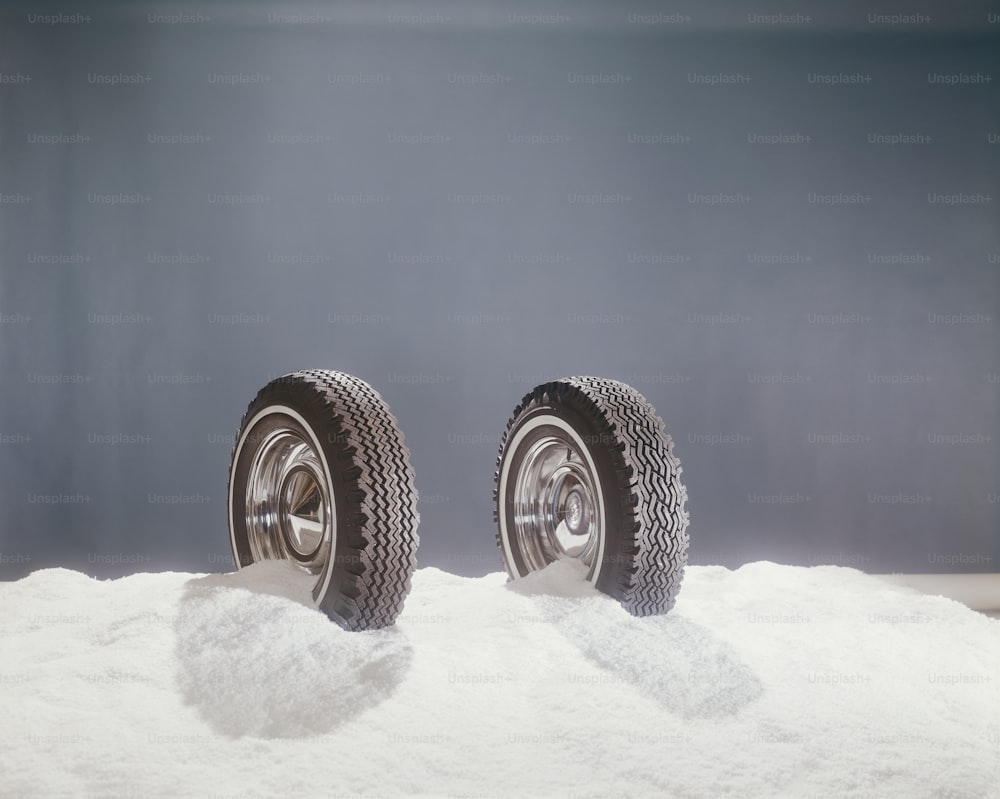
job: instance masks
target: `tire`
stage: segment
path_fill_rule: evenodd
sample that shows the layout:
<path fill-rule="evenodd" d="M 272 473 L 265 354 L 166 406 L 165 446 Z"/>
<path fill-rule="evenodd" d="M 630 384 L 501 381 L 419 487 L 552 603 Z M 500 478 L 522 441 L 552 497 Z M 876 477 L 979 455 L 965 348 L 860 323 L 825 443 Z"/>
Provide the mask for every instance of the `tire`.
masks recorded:
<path fill-rule="evenodd" d="M 494 496 L 498 546 L 510 577 L 516 580 L 561 558 L 578 558 L 588 566 L 587 579 L 601 591 L 618 600 L 632 615 L 643 616 L 666 613 L 673 607 L 682 581 L 688 546 L 687 492 L 680 480 L 681 466 L 672 451 L 673 443 L 652 406 L 633 388 L 618 381 L 589 377 L 569 377 L 540 385 L 526 395 L 514 412 L 502 437 L 495 478 Z"/>
<path fill-rule="evenodd" d="M 232 454 L 228 493 L 229 525 L 233 556 L 238 568 L 266 559 L 288 559 L 316 578 L 311 592 L 317 608 L 347 630 L 370 630 L 391 625 L 400 612 L 411 586 L 418 536 L 417 494 L 404 438 L 386 403 L 370 385 L 346 373 L 323 370 L 294 372 L 271 381 L 257 395 L 243 416 Z"/>

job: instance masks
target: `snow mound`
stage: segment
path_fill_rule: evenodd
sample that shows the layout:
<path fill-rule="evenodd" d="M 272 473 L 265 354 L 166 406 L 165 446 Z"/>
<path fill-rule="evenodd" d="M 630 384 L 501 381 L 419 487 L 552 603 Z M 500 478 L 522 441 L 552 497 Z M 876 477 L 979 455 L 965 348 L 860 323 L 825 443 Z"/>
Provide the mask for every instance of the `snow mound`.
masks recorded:
<path fill-rule="evenodd" d="M 361 633 L 346 632 L 308 605 L 311 599 L 310 578 L 288 562 L 276 561 L 252 565 L 235 574 L 209 576 L 188 581 L 175 625 L 178 682 L 186 701 L 196 706 L 213 728 L 226 735 L 252 734 L 267 737 L 288 737 L 326 732 L 389 696 L 405 675 L 411 651 L 405 635 L 399 628 Z"/>
<path fill-rule="evenodd" d="M 1000 624 L 947 599 L 922 595 L 840 566 L 801 568 L 759 562 L 736 569 L 689 567 L 676 607 L 668 616 L 636 619 L 585 582 L 579 563 L 562 562 L 514 583 L 500 573 L 469 580 L 434 569 L 418 569 L 404 613 L 394 629 L 348 634 L 311 607 L 308 580 L 286 563 L 262 563 L 228 575 L 143 574 L 102 582 L 65 569 L 48 569 L 0 586 L 0 697 L 6 720 L 0 729 L 0 772 L 4 797 L 234 795 L 238 796 L 757 797 L 996 797 L 1000 776 Z"/>

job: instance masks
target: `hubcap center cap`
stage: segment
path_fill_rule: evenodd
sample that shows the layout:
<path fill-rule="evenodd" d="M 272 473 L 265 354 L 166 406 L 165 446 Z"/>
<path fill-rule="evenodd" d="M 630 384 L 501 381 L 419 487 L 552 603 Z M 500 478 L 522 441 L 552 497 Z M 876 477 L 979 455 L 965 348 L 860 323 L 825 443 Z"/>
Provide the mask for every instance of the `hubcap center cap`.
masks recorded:
<path fill-rule="evenodd" d="M 582 523 L 584 519 L 584 501 L 580 494 L 579 488 L 574 488 L 569 494 L 566 500 L 565 509 L 565 522 L 571 533 L 578 535 L 586 532 L 582 527 Z"/>
<path fill-rule="evenodd" d="M 322 542 L 325 525 L 325 517 L 323 495 L 317 480 L 308 468 L 299 465 L 288 472 L 284 479 L 280 492 L 280 514 L 281 526 L 287 543 L 294 553 L 304 558 L 309 558 L 314 555 Z"/>

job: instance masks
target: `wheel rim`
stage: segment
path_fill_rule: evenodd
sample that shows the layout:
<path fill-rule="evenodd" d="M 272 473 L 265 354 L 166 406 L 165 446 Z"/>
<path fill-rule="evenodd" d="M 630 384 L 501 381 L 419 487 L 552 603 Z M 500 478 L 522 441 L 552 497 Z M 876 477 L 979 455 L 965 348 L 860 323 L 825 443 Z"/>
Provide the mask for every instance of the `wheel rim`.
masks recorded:
<path fill-rule="evenodd" d="M 597 480 L 585 458 L 581 454 L 575 442 L 561 435 L 545 435 L 531 444 L 522 461 L 514 483 L 514 531 L 518 546 L 529 570 L 539 570 L 558 558 L 577 558 L 592 567 L 600 547 L 603 520 L 599 511 Z"/>
<path fill-rule="evenodd" d="M 249 469 L 246 494 L 246 513 L 248 541 L 254 561 L 266 559 L 291 559 L 313 574 L 323 572 L 329 558 L 334 531 L 334 518 L 330 493 L 325 478 L 322 462 L 312 443 L 292 427 L 268 425 L 269 429 L 262 436 Z"/>

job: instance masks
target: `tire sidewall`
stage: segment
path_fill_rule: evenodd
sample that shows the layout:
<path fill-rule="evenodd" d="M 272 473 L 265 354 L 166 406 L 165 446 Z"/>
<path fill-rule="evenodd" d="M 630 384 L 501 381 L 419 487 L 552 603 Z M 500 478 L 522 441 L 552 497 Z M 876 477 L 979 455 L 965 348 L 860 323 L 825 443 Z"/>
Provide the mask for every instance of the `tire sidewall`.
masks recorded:
<path fill-rule="evenodd" d="M 331 466 L 333 459 L 332 443 L 342 434 L 339 425 L 332 425 L 309 406 L 315 395 L 311 386 L 302 383 L 296 391 L 296 384 L 276 385 L 272 393 L 266 389 L 249 408 L 235 445 L 231 468 L 228 503 L 231 544 L 238 569 L 255 562 L 250 548 L 245 511 L 247 485 L 250 468 L 261 443 L 254 434 L 267 419 L 284 418 L 286 426 L 294 430 L 310 443 L 322 465 L 331 512 L 330 518 L 333 524 L 329 553 L 324 567 L 313 589 L 313 597 L 318 607 L 322 604 L 331 584 L 334 572 L 341 559 L 339 530 L 342 530 L 342 504 L 336 500 L 342 489 Z M 322 436 L 317 432 L 326 429 L 326 435 Z"/>
<path fill-rule="evenodd" d="M 531 572 L 519 547 L 513 525 L 514 511 L 514 486 L 525 456 L 534 442 L 547 434 L 565 435 L 569 431 L 582 454 L 589 458 L 598 493 L 599 512 L 602 522 L 602 537 L 588 578 L 598 589 L 607 592 L 618 582 L 618 573 L 622 560 L 620 553 L 623 523 L 620 507 L 622 501 L 618 488 L 618 480 L 611 457 L 611 447 L 616 441 L 614 434 L 595 408 L 565 396 L 555 398 L 550 395 L 549 399 L 524 413 L 512 426 L 505 441 L 498 478 L 497 515 L 503 554 L 512 577 L 523 577 Z M 547 417 L 557 423 L 550 425 L 543 422 Z"/>

